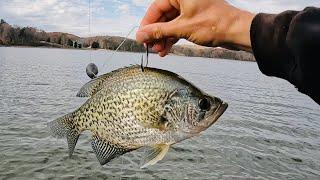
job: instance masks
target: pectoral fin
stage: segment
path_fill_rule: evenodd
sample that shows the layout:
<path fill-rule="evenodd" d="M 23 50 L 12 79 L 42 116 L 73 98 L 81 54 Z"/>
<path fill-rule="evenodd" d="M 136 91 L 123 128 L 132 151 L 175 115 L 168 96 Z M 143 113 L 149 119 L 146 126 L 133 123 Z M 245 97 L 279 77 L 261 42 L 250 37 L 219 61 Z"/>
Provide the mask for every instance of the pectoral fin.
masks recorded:
<path fill-rule="evenodd" d="M 167 153 L 170 147 L 170 145 L 164 144 L 160 144 L 162 145 L 157 145 L 148 150 L 141 164 L 144 164 L 140 167 L 142 168 L 146 168 L 147 166 L 156 164 L 158 161 L 162 160 Z"/>
<path fill-rule="evenodd" d="M 101 165 L 103 165 L 107 163 L 113 159 L 122 155 L 128 152 L 132 151 L 133 150 L 123 148 L 123 147 L 116 145 L 110 143 L 103 140 L 96 136 L 93 136 L 92 141 L 91 140 L 92 147 L 97 157 L 97 158 Z"/>

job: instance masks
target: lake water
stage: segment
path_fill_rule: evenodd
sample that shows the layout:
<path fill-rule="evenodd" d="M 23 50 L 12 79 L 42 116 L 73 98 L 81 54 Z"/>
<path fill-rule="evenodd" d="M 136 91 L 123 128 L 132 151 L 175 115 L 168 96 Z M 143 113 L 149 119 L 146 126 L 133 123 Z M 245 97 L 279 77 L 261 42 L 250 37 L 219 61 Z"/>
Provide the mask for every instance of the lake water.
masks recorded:
<path fill-rule="evenodd" d="M 66 50 L 61 49 L 23 48 L 6 48 L 2 47 L 0 53 L 0 179 L 145 179 L 320 179 L 320 107 L 308 97 L 297 92 L 294 86 L 283 80 L 262 75 L 259 70 L 256 63 L 225 60 L 171 56 L 160 58 L 155 55 L 151 55 L 149 61 L 150 66 L 169 70 L 177 73 L 212 95 L 220 97 L 229 103 L 229 107 L 217 123 L 197 137 L 182 142 L 173 146 L 165 158 L 157 164 L 146 169 L 139 169 L 139 160 L 144 152 L 136 151 L 125 155 L 104 166 L 100 166 L 89 144 L 90 134 L 86 133 L 80 137 L 73 158 L 68 157 L 66 141 L 57 139 L 50 136 L 46 128 L 46 123 L 74 110 L 82 104 L 86 99 L 74 97 L 83 84 L 90 80 L 85 73 L 85 68 L 88 63 L 93 62 L 97 64 L 101 74 L 127 65 L 140 63 L 141 54 L 135 53 L 117 53 L 110 59 L 112 53 L 107 51 Z"/>

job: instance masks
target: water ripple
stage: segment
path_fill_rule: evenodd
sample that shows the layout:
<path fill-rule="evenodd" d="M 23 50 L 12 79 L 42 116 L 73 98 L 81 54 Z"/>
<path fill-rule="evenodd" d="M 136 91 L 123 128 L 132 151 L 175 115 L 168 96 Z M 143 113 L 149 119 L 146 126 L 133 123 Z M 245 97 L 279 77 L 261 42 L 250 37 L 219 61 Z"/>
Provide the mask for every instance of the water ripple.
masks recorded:
<path fill-rule="evenodd" d="M 80 137 L 73 157 L 69 158 L 65 140 L 60 140 L 50 137 L 45 123 L 74 110 L 86 100 L 74 97 L 80 86 L 89 80 L 85 73 L 85 67 L 90 61 L 90 54 L 102 73 L 127 65 L 139 63 L 140 55 L 135 53 L 118 53 L 113 60 L 108 61 L 109 51 L 86 51 L 34 48 L 0 48 L 0 136 L 0 170 L 0 177 L 7 179 L 118 179 L 320 179 L 320 158 L 319 154 L 320 144 L 320 107 L 308 97 L 297 92 L 293 86 L 284 80 L 267 77 L 261 74 L 255 63 L 199 58 L 190 58 L 174 56 L 168 56 L 163 60 L 154 55 L 150 56 L 150 66 L 171 70 L 181 75 L 209 93 L 220 97 L 229 103 L 229 108 L 217 123 L 199 136 L 193 138 L 174 145 L 163 161 L 147 169 L 139 169 L 139 162 L 143 155 L 143 151 L 131 152 L 102 167 L 99 164 L 89 144 L 90 134 L 85 134 Z"/>

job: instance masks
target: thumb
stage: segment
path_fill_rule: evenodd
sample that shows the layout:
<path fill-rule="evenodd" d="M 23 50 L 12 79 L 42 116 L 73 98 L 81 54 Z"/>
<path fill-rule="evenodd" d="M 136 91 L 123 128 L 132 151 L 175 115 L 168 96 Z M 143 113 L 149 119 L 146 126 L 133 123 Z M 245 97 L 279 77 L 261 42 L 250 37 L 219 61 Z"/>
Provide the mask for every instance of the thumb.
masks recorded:
<path fill-rule="evenodd" d="M 136 40 L 141 43 L 146 43 L 153 42 L 158 40 L 168 38 L 170 37 L 178 39 L 182 38 L 180 37 L 179 36 L 179 29 L 178 27 L 179 25 L 180 24 L 175 21 L 172 21 L 168 22 L 163 22 L 146 25 L 140 28 L 136 34 Z"/>

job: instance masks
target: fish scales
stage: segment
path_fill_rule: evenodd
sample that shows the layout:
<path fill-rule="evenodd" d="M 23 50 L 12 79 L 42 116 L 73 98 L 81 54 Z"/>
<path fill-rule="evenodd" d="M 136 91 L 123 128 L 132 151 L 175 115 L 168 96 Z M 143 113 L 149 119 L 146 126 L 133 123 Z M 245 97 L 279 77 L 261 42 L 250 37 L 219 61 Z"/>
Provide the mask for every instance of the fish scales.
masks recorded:
<path fill-rule="evenodd" d="M 100 92 L 82 107 L 80 108 L 75 117 L 83 117 L 82 120 L 76 120 L 79 131 L 88 130 L 96 132 L 98 136 L 103 138 L 109 142 L 116 144 L 120 144 L 125 147 L 136 148 L 147 145 L 146 142 L 152 140 L 155 144 L 173 141 L 166 133 L 162 133 L 160 130 L 147 128 L 139 124 L 144 124 L 152 122 L 156 125 L 159 121 L 159 119 L 165 99 L 177 86 L 178 84 L 168 83 L 169 79 L 165 78 L 163 79 L 157 74 L 143 72 L 139 69 L 132 69 L 135 71 L 124 72 L 120 77 L 116 76 L 115 78 L 108 80 L 108 85 Z M 82 121 L 87 118 L 87 121 Z"/>
<path fill-rule="evenodd" d="M 120 155 L 142 147 L 154 147 L 155 151 L 148 156 L 149 160 L 148 165 L 153 164 L 162 158 L 170 145 L 193 136 L 207 128 L 217 120 L 227 107 L 226 103 L 222 102 L 219 98 L 211 97 L 194 86 L 179 76 L 171 72 L 152 68 L 145 68 L 143 72 L 139 66 L 132 66 L 114 71 L 98 77 L 88 83 L 81 89 L 77 95 L 81 97 L 90 97 L 79 109 L 68 115 L 49 124 L 54 134 L 67 137 L 69 145 L 69 154 L 72 154 L 76 142 L 80 133 L 87 130 L 93 133 L 92 145 L 101 164 L 103 164 Z"/>

